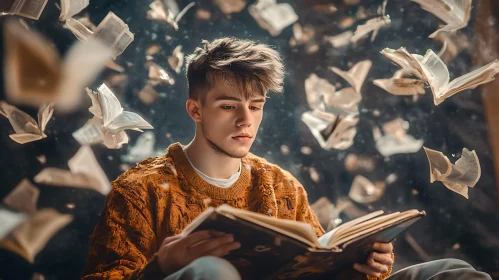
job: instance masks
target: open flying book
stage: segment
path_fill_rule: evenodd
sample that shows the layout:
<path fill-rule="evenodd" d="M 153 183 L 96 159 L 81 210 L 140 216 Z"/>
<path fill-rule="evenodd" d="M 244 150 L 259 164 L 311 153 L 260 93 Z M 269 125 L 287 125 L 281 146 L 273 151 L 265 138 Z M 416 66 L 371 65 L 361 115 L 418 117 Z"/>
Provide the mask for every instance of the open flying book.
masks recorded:
<path fill-rule="evenodd" d="M 350 269 L 354 262 L 364 263 L 374 242 L 390 242 L 397 236 L 420 218 L 425 215 L 425 211 L 411 210 L 383 215 L 383 211 L 377 211 L 358 218 L 339 226 L 318 238 L 311 225 L 307 223 L 277 218 L 232 207 L 224 204 L 216 208 L 209 208 L 195 219 L 181 233 L 186 235 L 192 232 L 209 229 L 234 234 L 234 238 L 242 244 L 241 248 L 230 253 L 225 258 L 234 263 L 237 268 L 242 270 L 249 269 L 257 274 L 255 279 L 281 279 L 307 277 L 327 276 L 332 277 L 345 269 Z"/>
<path fill-rule="evenodd" d="M 152 20 L 159 22 L 166 23 L 176 31 L 180 28 L 178 27 L 178 23 L 188 10 L 196 4 L 192 2 L 186 6 L 183 10 L 179 12 L 179 8 L 177 3 L 173 0 L 155 0 L 149 5 L 150 9 L 147 12 L 147 19 Z"/>
<path fill-rule="evenodd" d="M 23 144 L 43 139 L 47 137 L 44 132 L 45 128 L 53 113 L 53 107 L 51 104 L 47 105 L 42 105 L 39 109 L 37 117 L 38 117 L 38 122 L 34 120 L 31 116 L 14 106 L 10 105 L 3 101 L 0 101 L 0 115 L 7 117 L 15 133 L 8 136 L 18 144 Z"/>
<path fill-rule="evenodd" d="M 423 9 L 433 14 L 439 18 L 447 24 L 428 36 L 433 39 L 440 32 L 449 32 L 458 30 L 467 26 L 470 18 L 470 14 L 472 2 L 472 0 L 411 0 L 419 4 L 420 4 Z"/>
<path fill-rule="evenodd" d="M 93 81 L 104 67 L 112 55 L 111 50 L 101 43 L 95 40 L 75 43 L 68 51 L 64 60 L 61 60 L 57 51 L 51 42 L 45 39 L 42 35 L 35 32 L 26 30 L 20 23 L 14 20 L 8 20 L 4 26 L 5 54 L 4 74 L 7 97 L 13 102 L 37 107 L 46 103 L 54 103 L 57 108 L 69 110 L 74 108 L 79 102 L 82 95 L 83 88 Z"/>
<path fill-rule="evenodd" d="M 499 60 L 495 60 L 486 65 L 450 81 L 450 75 L 447 67 L 437 54 L 436 54 L 429 48 L 424 56 L 416 54 L 411 54 L 404 48 L 402 47 L 397 50 L 386 48 L 381 51 L 382 54 L 418 78 L 422 80 L 425 84 L 429 85 L 433 94 L 435 105 L 438 105 L 451 96 L 467 89 L 473 89 L 479 85 L 487 83 L 493 80 L 495 75 L 499 72 Z"/>
<path fill-rule="evenodd" d="M 65 23 L 65 27 L 71 31 L 80 41 L 85 41 L 94 38 L 102 42 L 113 50 L 113 57 L 115 58 L 123 52 L 134 39 L 134 34 L 130 32 L 128 25 L 111 11 L 107 15 L 96 28 L 94 32 L 88 28 L 81 22 L 72 18 L 68 18 Z"/>
<path fill-rule="evenodd" d="M 60 169 L 51 167 L 45 168 L 38 174 L 34 178 L 34 182 L 54 186 L 84 188 L 92 189 L 106 195 L 111 191 L 111 185 L 104 171 L 99 164 L 92 150 L 89 146 L 82 146 L 78 151 L 68 162 L 69 170 Z"/>
<path fill-rule="evenodd" d="M 322 148 L 328 150 L 333 148 L 334 149 L 344 150 L 348 148 L 353 144 L 353 140 L 357 131 L 356 127 L 355 127 L 359 120 L 358 116 L 348 115 L 344 117 L 316 109 L 315 110 L 306 112 L 303 113 L 301 119 L 307 126 Z"/>
<path fill-rule="evenodd" d="M 138 114 L 124 110 L 119 101 L 111 90 L 103 83 L 95 93 L 87 88 L 87 93 L 92 101 L 92 105 L 88 110 L 95 116 L 84 125 L 84 126 L 73 133 L 73 137 L 82 145 L 86 145 L 99 143 L 103 143 L 110 149 L 119 149 L 123 144 L 128 143 L 128 135 L 123 131 L 128 129 L 142 132 L 142 129 L 153 129 L 153 127 Z"/>
<path fill-rule="evenodd" d="M 272 36 L 276 36 L 280 34 L 283 29 L 289 26 L 298 21 L 298 16 L 291 5 L 288 3 L 278 3 L 274 0 L 259 0 L 253 4 L 248 7 L 248 11 L 260 26 L 262 28 L 268 31 Z"/>
<path fill-rule="evenodd" d="M 481 175 L 481 169 L 479 161 L 475 151 L 470 151 L 464 147 L 461 156 L 453 165 L 447 157 L 441 152 L 424 147 L 430 166 L 430 180 L 432 184 L 435 181 L 440 181 L 449 189 L 463 196 L 468 199 L 468 189 L 474 187 L 478 181 Z"/>
<path fill-rule="evenodd" d="M 48 0 L 2 0 L 0 3 L 0 14 L 9 14 L 16 15 L 36 20 L 38 20 L 46 5 Z"/>

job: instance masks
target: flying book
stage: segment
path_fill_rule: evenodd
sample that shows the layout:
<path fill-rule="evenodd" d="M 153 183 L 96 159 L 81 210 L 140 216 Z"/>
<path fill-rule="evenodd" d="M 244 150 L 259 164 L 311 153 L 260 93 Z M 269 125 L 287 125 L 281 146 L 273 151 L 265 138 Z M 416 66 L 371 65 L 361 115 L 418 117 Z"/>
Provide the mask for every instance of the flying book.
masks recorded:
<path fill-rule="evenodd" d="M 124 52 L 124 51 L 134 39 L 134 34 L 130 32 L 128 25 L 121 19 L 112 12 L 109 12 L 96 28 L 93 32 L 81 22 L 72 18 L 67 19 L 65 23 L 65 28 L 69 29 L 80 41 L 85 41 L 93 38 L 97 39 L 113 50 L 113 58 L 115 58 Z"/>
<path fill-rule="evenodd" d="M 358 117 L 351 115 L 344 117 L 315 109 L 316 110 L 305 112 L 303 113 L 301 119 L 307 126 L 322 148 L 327 150 L 334 149 L 344 150 L 348 148 L 353 144 L 353 140 L 357 132 L 356 125 L 359 121 Z"/>
<path fill-rule="evenodd" d="M 383 89 L 391 94 L 396 95 L 408 95 L 425 94 L 424 84 L 421 80 L 412 78 L 404 77 L 406 75 L 410 74 L 406 70 L 402 69 L 395 72 L 395 73 L 391 78 L 387 79 L 377 79 L 373 80 L 373 84 Z"/>
<path fill-rule="evenodd" d="M 346 81 L 352 86 L 356 93 L 360 93 L 361 88 L 366 78 L 369 71 L 372 66 L 372 60 L 363 60 L 353 65 L 351 69 L 347 71 L 343 71 L 336 67 L 331 67 L 332 71 L 341 77 Z"/>
<path fill-rule="evenodd" d="M 176 31 L 180 28 L 178 27 L 178 23 L 188 10 L 196 4 L 192 2 L 186 6 L 183 10 L 179 12 L 179 7 L 176 1 L 170 0 L 162 1 L 164 0 L 155 0 L 149 5 L 150 9 L 147 12 L 147 19 L 152 20 L 163 23 L 166 23 Z"/>
<path fill-rule="evenodd" d="M 449 32 L 458 30 L 467 26 L 470 18 L 470 14 L 472 2 L 472 0 L 411 0 L 417 3 L 425 10 L 433 14 L 439 18 L 447 24 L 428 36 L 432 38 L 436 37 L 439 32 Z"/>
<path fill-rule="evenodd" d="M 0 240 L 0 248 L 6 250 L 10 251 L 22 257 L 31 263 L 33 263 L 36 255 L 42 250 L 53 235 L 72 221 L 72 215 L 66 214 L 62 214 L 53 209 L 41 209 L 21 223 Z"/>
<path fill-rule="evenodd" d="M 91 83 L 104 68 L 107 62 L 112 56 L 111 50 L 101 43 L 95 40 L 75 43 L 68 51 L 63 61 L 53 44 L 38 33 L 26 30 L 21 24 L 14 20 L 8 20 L 4 26 L 5 61 L 4 66 L 5 86 L 7 97 L 13 102 L 37 107 L 49 103 L 54 103 L 57 108 L 70 110 L 77 106 L 81 98 L 84 87 Z"/>
<path fill-rule="evenodd" d="M 38 122 L 34 120 L 31 116 L 14 106 L 10 105 L 3 101 L 0 101 L 0 114 L 7 118 L 15 132 L 14 134 L 8 135 L 11 139 L 20 144 L 24 144 L 46 138 L 47 136 L 44 132 L 47 124 L 53 114 L 53 110 L 52 105 L 44 105 L 39 108 L 38 115 Z"/>
<path fill-rule="evenodd" d="M 424 147 L 430 166 L 430 182 L 440 181 L 449 189 L 459 194 L 468 199 L 468 189 L 474 187 L 478 181 L 481 175 L 481 169 L 479 161 L 475 151 L 470 151 L 464 147 L 461 156 L 453 165 L 443 153 Z"/>
<path fill-rule="evenodd" d="M 390 242 L 397 236 L 425 215 L 425 211 L 411 210 L 383 215 L 383 211 L 377 211 L 355 219 L 339 226 L 318 238 L 310 224 L 302 222 L 276 218 L 262 214 L 235 208 L 225 204 L 216 208 L 210 207 L 195 219 L 180 233 L 186 235 L 196 231 L 205 230 L 215 230 L 235 235 L 234 239 L 242 243 L 242 247 L 229 253 L 225 258 L 230 261 L 241 271 L 253 271 L 255 279 L 305 279 L 323 277 L 334 279 L 336 275 L 347 269 L 351 269 L 354 263 L 364 263 L 372 249 L 372 245 L 376 242 Z"/>
<path fill-rule="evenodd" d="M 448 98 L 458 93 L 467 89 L 472 89 L 480 85 L 493 81 L 495 76 L 499 71 L 499 60 L 495 60 L 486 65 L 466 74 L 456 78 L 450 82 L 450 75 L 447 67 L 437 54 L 436 54 L 429 48 L 424 56 L 416 54 L 411 54 L 403 47 L 396 50 L 386 48 L 381 51 L 381 53 L 398 65 L 421 80 L 426 84 L 430 86 L 434 99 L 435 105 L 438 105 Z"/>
<path fill-rule="evenodd" d="M 68 162 L 69 170 L 60 169 L 51 167 L 45 168 L 33 178 L 36 183 L 62 187 L 68 187 L 92 189 L 99 192 L 104 195 L 107 195 L 111 189 L 111 185 L 104 171 L 99 164 L 92 150 L 89 146 L 82 146 L 78 151 Z"/>
<path fill-rule="evenodd" d="M 387 15 L 368 20 L 367 22 L 361 25 L 357 26 L 357 28 L 353 35 L 349 38 L 352 43 L 355 43 L 369 33 L 372 32 L 371 39 L 371 43 L 375 38 L 381 28 L 390 24 L 391 22 L 390 17 Z"/>
<path fill-rule="evenodd" d="M 0 3 L 0 14 L 7 14 L 16 15 L 28 18 L 35 20 L 38 20 L 46 5 L 48 0 L 2 0 Z"/>
<path fill-rule="evenodd" d="M 88 121 L 84 126 L 73 133 L 73 137 L 82 145 L 89 145 L 98 143 L 102 143 L 111 149 L 117 149 L 121 148 L 123 144 L 128 143 L 128 137 L 124 130 L 128 129 L 143 132 L 142 129 L 153 129 L 153 127 L 138 114 L 124 110 L 119 101 L 111 90 L 103 83 L 95 93 L 87 88 L 87 93 L 92 101 L 92 105 L 89 110 L 95 117 Z"/>
<path fill-rule="evenodd" d="M 262 28 L 268 31 L 272 36 L 276 36 L 280 34 L 284 28 L 289 26 L 299 20 L 298 16 L 291 5 L 288 3 L 278 3 L 274 0 L 258 0 L 255 4 L 249 5 L 248 10 L 250 14 L 260 26 Z"/>

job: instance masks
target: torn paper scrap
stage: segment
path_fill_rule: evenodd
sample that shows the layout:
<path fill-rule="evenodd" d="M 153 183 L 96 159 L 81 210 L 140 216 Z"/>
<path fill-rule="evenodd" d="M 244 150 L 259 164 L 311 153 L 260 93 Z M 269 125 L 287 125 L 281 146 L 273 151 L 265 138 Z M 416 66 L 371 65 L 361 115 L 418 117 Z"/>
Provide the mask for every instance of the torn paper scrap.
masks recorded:
<path fill-rule="evenodd" d="M 481 169 L 479 161 L 475 151 L 470 151 L 464 147 L 461 156 L 454 164 L 450 163 L 449 159 L 441 152 L 424 147 L 430 166 L 430 182 L 440 181 L 449 189 L 459 194 L 468 199 L 468 188 L 473 188 L 478 181 L 481 175 Z"/>

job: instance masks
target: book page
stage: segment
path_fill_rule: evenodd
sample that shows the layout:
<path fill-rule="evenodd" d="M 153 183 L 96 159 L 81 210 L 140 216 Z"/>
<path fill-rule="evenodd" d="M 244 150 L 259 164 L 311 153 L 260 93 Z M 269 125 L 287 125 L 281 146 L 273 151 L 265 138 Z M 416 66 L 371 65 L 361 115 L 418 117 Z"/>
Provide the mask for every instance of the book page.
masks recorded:
<path fill-rule="evenodd" d="M 111 132 L 116 132 L 128 129 L 154 129 L 147 121 L 145 121 L 142 117 L 135 113 L 126 111 L 123 111 L 119 116 L 106 127 L 107 130 Z"/>
<path fill-rule="evenodd" d="M 59 187 L 68 187 L 88 189 L 94 189 L 98 190 L 100 187 L 99 182 L 93 177 L 86 174 L 75 174 L 68 170 L 58 169 L 60 168 L 47 167 L 40 171 L 34 178 L 34 180 L 36 183 Z"/>
<path fill-rule="evenodd" d="M 409 73 L 426 82 L 423 69 L 421 64 L 414 56 L 407 52 L 405 48 L 402 47 L 396 50 L 388 48 L 383 49 L 380 54 L 382 54 L 397 64 Z"/>
<path fill-rule="evenodd" d="M 28 179 L 24 179 L 3 199 L 2 203 L 7 206 L 11 209 L 16 211 L 25 213 L 32 214 L 36 212 L 37 204 L 40 192 L 38 188 L 34 187 Z"/>
<path fill-rule="evenodd" d="M 345 223 L 330 231 L 326 233 L 318 239 L 322 247 L 326 248 L 330 247 L 329 243 L 333 235 L 337 233 L 341 234 L 343 232 L 348 230 L 353 226 L 383 214 L 383 210 L 380 210 L 373 212 L 363 216 L 357 218 Z"/>
<path fill-rule="evenodd" d="M 98 39 L 103 41 L 105 44 L 114 49 L 114 55 L 115 57 L 122 53 L 127 46 L 132 42 L 134 38 L 133 34 L 129 30 L 128 25 L 124 23 L 121 19 L 112 12 L 109 12 L 103 20 L 97 27 L 94 33 L 94 37 Z"/>
<path fill-rule="evenodd" d="M 290 4 L 286 3 L 271 5 L 267 7 L 260 11 L 260 16 L 277 32 L 281 32 L 285 28 L 289 26 L 298 20 L 298 17 L 293 9 Z"/>
<path fill-rule="evenodd" d="M 9 234 L 6 239 L 0 240 L 0 248 L 2 248 L 12 252 L 22 257 L 31 263 L 33 263 L 35 257 L 43 248 L 53 235 L 72 221 L 72 215 L 59 213 L 53 209 L 43 209 L 40 210 L 26 222 L 22 224 Z"/>
<path fill-rule="evenodd" d="M 428 82 L 433 92 L 435 92 L 438 97 L 442 92 L 449 82 L 450 76 L 448 69 L 444 62 L 441 60 L 439 56 L 434 53 L 431 49 L 428 49 L 426 53 L 421 62 L 423 63 L 424 67 L 422 67 L 424 73 Z"/>
<path fill-rule="evenodd" d="M 102 143 L 104 139 L 104 134 L 102 130 L 102 125 L 90 122 L 89 122 L 82 127 L 75 131 L 72 135 L 78 142 L 81 145 L 90 145 L 100 143 Z"/>
<path fill-rule="evenodd" d="M 240 209 L 224 204 L 218 207 L 215 211 L 225 214 L 229 214 L 265 227 L 296 239 L 312 247 L 319 247 L 320 245 L 317 240 L 317 237 L 311 225 L 306 223 L 292 220 L 280 219 L 262 214 Z"/>
<path fill-rule="evenodd" d="M 97 94 L 100 106 L 102 111 L 104 126 L 110 125 L 123 111 L 123 109 L 119 101 L 111 90 L 107 86 L 106 84 L 103 84 L 98 87 L 98 92 Z"/>
<path fill-rule="evenodd" d="M 75 19 L 71 18 L 70 18 L 65 21 L 64 28 L 66 28 L 70 30 L 77 39 L 81 41 L 85 41 L 89 39 L 93 36 L 93 31 L 92 31 L 81 22 Z"/>
<path fill-rule="evenodd" d="M 11 7 L 9 13 L 36 20 L 38 20 L 46 5 L 48 0 L 18 0 L 14 2 L 14 3 Z"/>
<path fill-rule="evenodd" d="M 109 193 L 111 189 L 111 185 L 105 173 L 101 167 L 94 154 L 92 150 L 89 146 L 82 146 L 74 156 L 68 161 L 68 165 L 70 169 L 73 174 L 86 174 L 87 176 L 95 178 L 99 182 L 98 186 L 95 186 L 97 191 L 105 195 Z"/>
<path fill-rule="evenodd" d="M 63 21 L 73 17 L 84 9 L 89 5 L 89 0 L 61 0 L 61 9 L 60 20 Z"/>
<path fill-rule="evenodd" d="M 437 180 L 442 182 L 447 188 L 459 194 L 468 199 L 468 188 L 474 187 L 481 175 L 481 169 L 479 161 L 475 151 L 470 151 L 463 147 L 461 158 L 457 160 L 455 164 L 450 163 L 449 159 L 441 152 L 424 147 L 430 166 L 430 182 L 432 183 Z"/>
<path fill-rule="evenodd" d="M 350 39 L 351 42 L 355 43 L 370 32 L 374 32 L 373 33 L 371 37 L 371 43 L 375 38 L 379 29 L 391 23 L 390 17 L 388 16 L 384 16 L 376 18 L 368 20 L 366 23 L 357 26 L 357 28 L 353 35 Z"/>
<path fill-rule="evenodd" d="M 434 96 L 434 100 L 436 105 L 440 104 L 441 102 L 457 93 L 467 89 L 473 89 L 479 85 L 487 83 L 492 81 L 495 79 L 495 75 L 499 72 L 499 60 L 496 59 L 492 62 L 473 71 L 459 77 L 450 82 L 443 90 Z"/>
<path fill-rule="evenodd" d="M 335 67 L 331 67 L 331 70 L 349 83 L 357 93 L 360 93 L 361 88 L 370 69 L 372 65 L 371 60 L 365 60 L 358 62 L 347 72 L 341 70 Z"/>

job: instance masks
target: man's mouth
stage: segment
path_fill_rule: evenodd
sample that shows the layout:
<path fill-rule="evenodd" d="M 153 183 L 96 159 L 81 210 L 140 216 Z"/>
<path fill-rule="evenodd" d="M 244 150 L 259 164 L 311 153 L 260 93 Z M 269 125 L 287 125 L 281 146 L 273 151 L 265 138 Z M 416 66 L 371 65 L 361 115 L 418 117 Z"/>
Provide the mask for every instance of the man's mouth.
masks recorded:
<path fill-rule="evenodd" d="M 242 143 L 245 143 L 251 140 L 251 137 L 247 136 L 234 136 L 236 137 L 231 137 L 235 140 Z"/>

